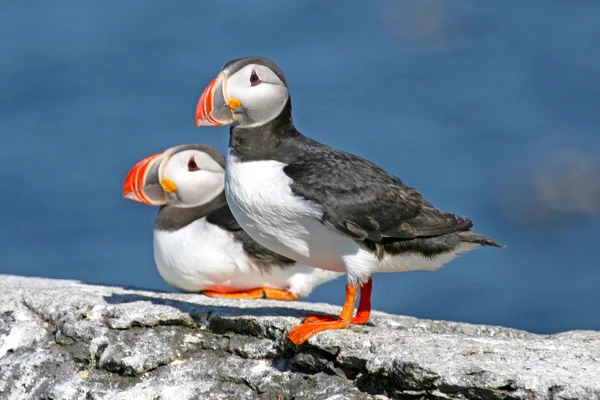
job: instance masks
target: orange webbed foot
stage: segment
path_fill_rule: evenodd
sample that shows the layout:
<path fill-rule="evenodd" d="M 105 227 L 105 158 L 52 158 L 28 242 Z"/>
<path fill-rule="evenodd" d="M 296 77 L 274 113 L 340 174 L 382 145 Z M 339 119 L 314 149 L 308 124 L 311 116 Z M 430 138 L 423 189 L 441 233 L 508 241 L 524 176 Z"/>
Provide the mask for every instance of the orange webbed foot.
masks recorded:
<path fill-rule="evenodd" d="M 356 315 L 351 319 L 351 323 L 362 325 L 368 322 L 370 315 L 371 308 L 370 301 L 372 286 L 372 279 L 369 279 L 360 289 L 361 292 L 359 304 Z M 303 322 L 330 322 L 338 320 L 340 317 L 318 314 L 307 314 L 303 316 Z"/>
<path fill-rule="evenodd" d="M 336 316 L 323 315 L 317 314 L 307 314 L 303 316 L 303 323 L 316 322 L 328 322 L 335 321 L 340 318 Z M 351 320 L 351 324 L 366 324 L 369 318 L 369 313 L 359 312 Z"/>
<path fill-rule="evenodd" d="M 298 345 L 303 343 L 318 332 L 328 330 L 343 329 L 347 328 L 350 324 L 353 311 L 354 305 L 358 290 L 358 286 L 346 285 L 346 297 L 345 302 L 339 317 L 335 318 L 323 315 L 314 315 L 313 317 L 320 320 L 312 322 L 307 322 L 292 328 L 288 336 L 289 340 Z"/>
<path fill-rule="evenodd" d="M 268 288 L 262 288 L 265 294 L 265 298 L 267 299 L 285 301 L 294 301 L 299 299 L 301 297 L 297 294 L 295 294 L 287 290 L 276 289 Z"/>
<path fill-rule="evenodd" d="M 300 345 L 317 333 L 326 330 L 345 329 L 350 325 L 349 321 L 337 318 L 335 320 L 327 322 L 307 322 L 292 328 L 287 337 L 296 345 Z"/>
<path fill-rule="evenodd" d="M 268 299 L 286 301 L 293 301 L 298 300 L 299 296 L 287 290 L 268 288 L 257 288 L 251 290 L 235 292 L 222 292 L 214 290 L 207 290 L 202 292 L 204 295 L 215 298 L 240 299 L 244 299 L 248 300 L 253 299 Z"/>
<path fill-rule="evenodd" d="M 370 315 L 370 310 L 368 311 L 363 311 L 359 310 L 356 315 L 352 318 L 351 322 L 352 324 L 363 325 L 367 323 L 369 319 Z"/>
<path fill-rule="evenodd" d="M 214 298 L 235 299 L 259 299 L 264 297 L 264 293 L 260 290 L 254 290 L 239 292 L 223 292 L 207 290 L 202 292 L 205 296 Z"/>
<path fill-rule="evenodd" d="M 356 324 L 364 324 L 368 321 L 370 314 L 370 302 L 372 283 L 371 278 L 360 288 L 361 292 L 361 296 L 356 316 L 352 317 L 354 305 L 359 287 L 354 285 L 346 285 L 346 298 L 341 312 L 339 317 L 335 317 L 327 315 L 314 314 L 310 314 L 303 316 L 304 324 L 293 327 L 287 337 L 291 341 L 298 346 L 317 333 L 326 330 L 344 329 L 349 327 L 351 323 Z"/>
<path fill-rule="evenodd" d="M 322 322 L 330 322 L 338 320 L 339 318 L 338 316 L 334 316 L 318 314 L 305 314 L 307 315 L 303 315 L 302 320 L 303 318 L 303 323 Z"/>

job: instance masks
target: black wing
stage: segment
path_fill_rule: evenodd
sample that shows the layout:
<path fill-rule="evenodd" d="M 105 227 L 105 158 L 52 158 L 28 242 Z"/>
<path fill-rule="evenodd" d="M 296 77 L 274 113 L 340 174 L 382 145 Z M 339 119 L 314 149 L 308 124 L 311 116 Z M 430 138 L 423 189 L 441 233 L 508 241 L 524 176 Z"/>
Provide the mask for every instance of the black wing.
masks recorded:
<path fill-rule="evenodd" d="M 226 205 L 206 215 L 207 222 L 218 226 L 232 233 L 236 241 L 241 242 L 244 250 L 247 254 L 262 266 L 266 268 L 270 265 L 275 265 L 281 267 L 294 265 L 295 261 L 274 252 L 262 246 L 253 240 L 240 226 L 235 219 L 227 205 Z"/>
<path fill-rule="evenodd" d="M 294 193 L 322 205 L 324 214 L 321 221 L 331 229 L 357 240 L 369 240 L 380 243 L 384 238 L 408 239 L 438 236 L 467 230 L 473 225 L 471 221 L 438 210 L 425 200 L 418 191 L 406 185 L 399 179 L 369 161 L 322 144 L 303 136 L 301 141 L 295 143 L 294 157 L 284 161 L 288 164 L 283 170 L 293 181 L 291 188 Z"/>

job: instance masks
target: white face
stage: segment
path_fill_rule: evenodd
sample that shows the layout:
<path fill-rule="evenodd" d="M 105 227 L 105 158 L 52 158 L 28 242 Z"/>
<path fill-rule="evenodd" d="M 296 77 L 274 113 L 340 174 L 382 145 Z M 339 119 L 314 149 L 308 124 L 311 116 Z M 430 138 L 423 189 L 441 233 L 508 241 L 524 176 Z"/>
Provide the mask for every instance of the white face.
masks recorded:
<path fill-rule="evenodd" d="M 160 180 L 168 179 L 174 183 L 176 188 L 175 192 L 169 193 L 165 192 L 168 204 L 170 205 L 184 208 L 200 206 L 209 202 L 222 193 L 224 189 L 224 168 L 211 157 L 208 154 L 198 150 L 188 149 L 174 154 L 169 157 L 165 165 L 161 166 Z"/>
<path fill-rule="evenodd" d="M 270 121 L 279 115 L 288 101 L 289 95 L 287 87 L 271 69 L 263 65 L 249 64 L 228 77 L 226 84 L 226 98 L 239 100 L 241 107 L 232 111 L 235 122 L 239 127 L 252 127 L 262 125 Z"/>

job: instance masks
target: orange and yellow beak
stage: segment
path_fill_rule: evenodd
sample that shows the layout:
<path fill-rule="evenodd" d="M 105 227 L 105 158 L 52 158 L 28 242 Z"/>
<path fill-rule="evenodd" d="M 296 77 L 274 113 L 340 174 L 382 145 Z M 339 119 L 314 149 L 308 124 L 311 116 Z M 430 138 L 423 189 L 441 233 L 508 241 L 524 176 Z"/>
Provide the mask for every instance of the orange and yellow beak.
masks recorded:
<path fill-rule="evenodd" d="M 125 180 L 123 188 L 123 197 L 149 205 L 163 205 L 167 204 L 167 199 L 160 180 L 161 169 L 161 165 L 169 155 L 165 153 L 155 154 L 140 161 L 129 171 Z"/>
<path fill-rule="evenodd" d="M 228 125 L 234 122 L 232 110 L 239 108 L 241 106 L 238 100 L 234 98 L 228 98 L 226 89 L 227 81 L 227 76 L 226 72 L 221 72 L 205 89 L 202 94 L 197 105 L 196 116 L 196 126 L 221 126 Z"/>

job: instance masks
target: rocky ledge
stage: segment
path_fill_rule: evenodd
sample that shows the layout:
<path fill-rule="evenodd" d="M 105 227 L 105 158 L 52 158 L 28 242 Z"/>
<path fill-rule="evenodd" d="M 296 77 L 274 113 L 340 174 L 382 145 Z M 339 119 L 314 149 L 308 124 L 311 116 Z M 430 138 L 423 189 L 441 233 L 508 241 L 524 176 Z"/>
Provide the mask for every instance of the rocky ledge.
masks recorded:
<path fill-rule="evenodd" d="M 74 281 L 63 281 L 0 275 L 0 399 L 153 399 L 337 399 L 600 399 L 600 332 L 576 331 L 546 336 L 498 327 L 416 319 L 375 312 L 368 326 L 355 326 L 348 330 L 320 333 L 298 348 L 285 339 L 286 334 L 305 312 L 339 313 L 339 308 L 328 305 L 297 302 L 215 300 L 199 295 L 148 292 L 123 288 L 85 285 Z"/>

